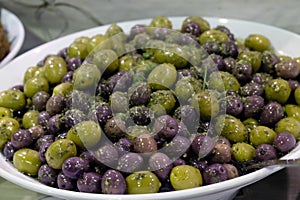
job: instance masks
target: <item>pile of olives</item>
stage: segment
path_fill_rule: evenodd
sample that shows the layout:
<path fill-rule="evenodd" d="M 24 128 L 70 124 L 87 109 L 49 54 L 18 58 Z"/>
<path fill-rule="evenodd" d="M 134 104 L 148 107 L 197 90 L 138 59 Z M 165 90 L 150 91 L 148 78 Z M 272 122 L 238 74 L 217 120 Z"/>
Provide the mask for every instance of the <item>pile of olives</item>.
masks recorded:
<path fill-rule="evenodd" d="M 182 22 L 181 30 L 173 30 L 171 21 L 166 17 L 154 17 L 150 24 L 137 24 L 126 34 L 118 24 L 112 24 L 105 33 L 100 33 L 92 37 L 82 36 L 71 42 L 69 46 L 48 56 L 26 71 L 22 85 L 16 85 L 0 93 L 0 149 L 5 157 L 21 172 L 38 180 L 45 185 L 71 191 L 108 194 L 141 194 L 174 191 L 203 186 L 231 179 L 249 173 L 245 168 L 248 164 L 266 160 L 277 159 L 291 151 L 300 137 L 300 92 L 299 81 L 300 59 L 277 54 L 267 36 L 253 33 L 243 40 L 238 38 L 225 26 L 212 27 L 204 18 L 194 16 L 188 17 Z"/>

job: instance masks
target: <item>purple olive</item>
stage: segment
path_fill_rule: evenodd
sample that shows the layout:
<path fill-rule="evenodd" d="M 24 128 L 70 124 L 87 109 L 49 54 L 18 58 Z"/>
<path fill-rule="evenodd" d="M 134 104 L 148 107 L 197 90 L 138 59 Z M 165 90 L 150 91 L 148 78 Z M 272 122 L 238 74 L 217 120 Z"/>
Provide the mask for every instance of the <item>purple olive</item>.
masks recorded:
<path fill-rule="evenodd" d="M 48 165 L 46 164 L 45 164 L 41 166 L 38 171 L 38 178 L 40 182 L 46 185 L 53 186 L 55 186 L 57 182 L 57 171 L 56 171 Z"/>
<path fill-rule="evenodd" d="M 101 193 L 101 176 L 99 173 L 93 172 L 86 172 L 88 173 L 84 173 L 77 181 L 77 187 L 80 192 L 93 193 Z"/>
<path fill-rule="evenodd" d="M 212 184 L 224 181 L 228 179 L 227 170 L 222 164 L 215 163 L 208 166 L 206 168 L 203 172 L 203 178 L 205 183 L 208 184 Z"/>
<path fill-rule="evenodd" d="M 70 178 L 74 179 L 78 179 L 83 173 L 88 171 L 89 167 L 89 163 L 85 160 L 79 157 L 71 157 L 67 159 L 66 159 L 63 164 L 62 167 L 62 172 L 67 176 Z"/>
<path fill-rule="evenodd" d="M 277 149 L 281 152 L 283 152 L 285 153 L 289 151 L 294 148 L 296 144 L 296 140 L 294 136 L 294 135 L 291 134 L 286 132 L 281 132 L 275 137 L 273 143 L 276 149 Z"/>
<path fill-rule="evenodd" d="M 126 182 L 122 174 L 118 171 L 110 169 L 111 170 L 108 170 L 103 174 L 101 182 L 102 193 L 107 194 L 124 194 L 126 190 Z"/>

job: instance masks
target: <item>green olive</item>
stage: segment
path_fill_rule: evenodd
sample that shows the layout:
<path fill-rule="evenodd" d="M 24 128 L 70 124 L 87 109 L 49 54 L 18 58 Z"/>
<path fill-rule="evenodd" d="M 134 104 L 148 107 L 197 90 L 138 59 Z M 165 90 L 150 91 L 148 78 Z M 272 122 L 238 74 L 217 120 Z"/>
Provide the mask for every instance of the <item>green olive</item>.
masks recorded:
<path fill-rule="evenodd" d="M 25 85 L 24 86 L 24 93 L 27 97 L 31 98 L 32 97 L 38 92 L 42 91 L 49 92 L 49 83 L 47 79 L 46 78 L 37 76 L 38 77 L 34 77 L 26 81 Z"/>
<path fill-rule="evenodd" d="M 283 55 L 278 55 L 279 60 L 280 62 L 288 60 L 291 60 L 293 58 L 291 56 Z"/>
<path fill-rule="evenodd" d="M 246 47 L 247 47 L 252 50 L 262 52 L 268 50 L 272 50 L 272 46 L 270 40 L 266 37 L 264 35 L 258 34 L 251 34 L 246 38 L 244 43 Z"/>
<path fill-rule="evenodd" d="M 172 29 L 172 23 L 167 17 L 163 16 L 157 16 L 153 18 L 149 26 L 152 27 L 165 27 L 171 29 Z"/>
<path fill-rule="evenodd" d="M 61 83 L 56 86 L 53 89 L 53 94 L 52 92 L 53 97 L 55 95 L 60 95 L 67 96 L 71 91 L 72 93 L 73 87 L 73 85 L 72 84 L 68 82 L 63 82 L 65 83 Z"/>
<path fill-rule="evenodd" d="M 255 148 L 251 145 L 247 143 L 243 142 L 239 142 L 232 145 L 232 154 L 235 160 L 240 161 L 238 162 L 243 162 L 253 160 L 255 157 Z"/>
<path fill-rule="evenodd" d="M 188 63 L 188 59 L 189 59 L 187 54 L 183 48 L 179 46 L 173 46 L 175 47 L 170 47 L 166 49 L 157 49 L 154 51 L 153 58 L 154 62 L 161 63 L 168 63 L 172 64 L 177 68 L 184 68 Z"/>
<path fill-rule="evenodd" d="M 297 87 L 295 91 L 294 92 L 294 98 L 297 104 L 300 105 L 300 87 Z"/>
<path fill-rule="evenodd" d="M 96 34 L 98 35 L 93 36 L 90 41 L 87 45 L 87 50 L 89 53 L 93 51 L 94 50 L 104 49 L 108 49 L 111 48 L 111 43 L 110 45 L 109 37 L 105 36 L 107 35 L 100 34 Z"/>
<path fill-rule="evenodd" d="M 10 140 L 12 136 L 16 131 L 20 129 L 20 127 L 19 123 L 16 119 L 9 117 L 3 117 L 1 118 L 0 119 L 0 149 L 2 149 L 6 143 Z"/>
<path fill-rule="evenodd" d="M 13 160 L 14 167 L 19 171 L 28 175 L 33 176 L 37 176 L 38 174 L 39 169 L 42 163 L 39 157 L 39 152 L 35 150 L 27 148 L 26 148 L 18 150 L 14 153 Z"/>
<path fill-rule="evenodd" d="M 210 120 L 218 114 L 219 110 L 219 103 L 217 97 L 211 91 L 205 90 L 203 91 L 201 91 L 193 95 L 191 99 L 191 104 L 195 109 L 199 111 L 200 115 L 200 118 L 203 120 Z"/>
<path fill-rule="evenodd" d="M 123 29 L 115 23 L 111 24 L 108 28 L 105 33 L 105 36 L 110 37 L 114 36 L 115 35 L 119 35 L 124 33 Z"/>
<path fill-rule="evenodd" d="M 216 122 L 215 125 L 215 129 L 217 133 L 225 137 L 231 141 L 234 142 L 242 142 L 247 141 L 248 137 L 248 131 L 244 124 L 237 118 L 233 116 L 226 114 L 227 115 L 222 115 L 218 117 Z"/>
<path fill-rule="evenodd" d="M 239 61 L 245 61 L 247 62 L 252 66 L 253 72 L 257 72 L 260 68 L 261 66 L 262 60 L 261 56 L 262 57 L 261 53 L 257 51 L 243 51 L 239 53 L 238 58 Z"/>
<path fill-rule="evenodd" d="M 172 86 L 175 82 L 177 78 L 177 72 L 175 67 L 171 64 L 168 64 L 164 63 L 166 64 L 161 64 L 155 67 L 150 73 L 147 79 L 148 84 L 150 85 L 152 89 L 157 90 L 171 88 Z"/>
<path fill-rule="evenodd" d="M 13 113 L 12 113 L 11 109 L 4 107 L 0 107 L 0 118 L 7 117 L 13 117 Z"/>
<path fill-rule="evenodd" d="M 238 91 L 240 87 L 240 85 L 237 79 L 231 74 L 227 72 L 223 71 L 215 71 L 210 74 L 208 81 L 208 87 L 211 89 L 216 90 L 220 92 L 229 91 Z"/>
<path fill-rule="evenodd" d="M 108 73 L 109 74 L 115 71 L 119 68 L 119 61 L 118 56 L 115 51 L 114 51 L 110 49 L 102 49 L 102 50 L 95 52 L 93 56 L 93 63 L 98 66 L 99 70 L 102 72 Z"/>
<path fill-rule="evenodd" d="M 68 50 L 68 55 L 70 58 L 77 57 L 82 58 L 80 59 L 85 59 L 88 55 L 87 44 L 81 43 L 71 43 L 73 44 L 69 45 Z"/>
<path fill-rule="evenodd" d="M 131 55 L 126 55 L 122 56 L 119 60 L 119 70 L 122 71 L 128 71 L 132 69 L 133 69 L 133 68 L 136 64 L 136 62 Z"/>
<path fill-rule="evenodd" d="M 215 41 L 219 43 L 223 43 L 227 41 L 229 41 L 229 39 L 226 33 L 222 32 L 218 30 L 212 29 L 213 30 L 208 30 L 204 32 L 200 35 L 198 39 L 199 39 L 200 44 L 203 45 L 207 42 L 211 41 Z"/>
<path fill-rule="evenodd" d="M 275 128 L 275 132 L 278 133 L 283 132 L 287 132 L 293 134 L 296 139 L 299 139 L 300 137 L 300 122 L 296 119 L 292 117 L 287 117 L 280 120 L 280 121 L 276 123 Z"/>
<path fill-rule="evenodd" d="M 76 156 L 77 154 L 77 149 L 75 144 L 72 140 L 66 139 L 59 139 L 52 143 L 48 148 L 45 154 L 46 160 L 48 165 L 53 168 L 56 169 L 61 169 L 64 162 L 64 161 L 70 157 Z"/>
<path fill-rule="evenodd" d="M 268 101 L 276 101 L 282 104 L 284 104 L 288 99 L 290 95 L 291 91 L 288 81 L 285 80 L 280 78 L 276 78 L 278 79 L 273 79 L 267 82 L 264 89 L 265 89 L 265 95 Z"/>
<path fill-rule="evenodd" d="M 202 186 L 203 182 L 201 173 L 200 173 L 199 169 L 196 168 L 192 166 L 186 165 L 180 165 L 173 168 L 170 175 L 170 180 L 172 185 L 175 190 L 181 190 L 198 187 Z"/>
<path fill-rule="evenodd" d="M 28 80 L 32 78 L 37 76 L 41 76 L 44 77 L 44 69 L 45 69 L 44 67 L 36 66 L 31 66 L 33 67 L 29 67 L 26 71 L 24 75 L 23 81 L 24 85 L 27 81 Z"/>
<path fill-rule="evenodd" d="M 175 106 L 176 102 L 176 100 L 173 94 L 170 90 L 159 90 L 151 93 L 150 100 L 148 104 L 148 108 L 149 107 L 153 110 L 156 115 L 161 115 L 167 113 L 171 113 L 173 110 Z"/>
<path fill-rule="evenodd" d="M 91 39 L 88 37 L 86 36 L 82 36 L 77 38 L 74 40 L 74 43 L 79 43 L 86 44 L 86 45 L 90 43 Z"/>
<path fill-rule="evenodd" d="M 208 21 L 201 17 L 195 16 L 190 16 L 186 18 L 183 22 L 182 27 L 188 22 L 196 22 L 200 27 L 200 29 L 201 33 L 206 31 L 209 30 L 210 30 L 210 25 Z"/>
<path fill-rule="evenodd" d="M 300 107 L 299 105 L 291 104 L 286 104 L 284 107 L 285 113 L 286 113 L 288 117 L 293 117 L 299 121 L 300 121 Z"/>
<path fill-rule="evenodd" d="M 258 126 L 259 126 L 259 123 L 256 119 L 252 118 L 248 118 L 246 119 L 242 122 L 248 130 L 248 132 L 250 132 Z"/>
<path fill-rule="evenodd" d="M 93 90 L 91 92 L 95 91 L 95 87 L 97 86 L 99 79 L 100 81 L 101 74 L 97 66 L 93 64 L 85 63 L 74 72 L 72 82 L 73 80 L 73 88 L 76 89 L 80 90 L 85 89 L 89 89 Z"/>
<path fill-rule="evenodd" d="M 1 92 L 0 93 L 0 106 L 6 108 L 14 110 L 22 110 L 26 105 L 26 98 L 23 92 L 22 92 L 18 90 L 14 90 L 8 89 L 10 90 L 5 90 Z"/>
<path fill-rule="evenodd" d="M 31 127 L 35 126 L 39 124 L 38 122 L 38 118 L 39 112 L 35 110 L 30 110 L 26 112 L 23 116 L 22 120 L 22 124 L 25 129 L 29 129 Z"/>
<path fill-rule="evenodd" d="M 189 99 L 196 93 L 200 92 L 202 88 L 202 83 L 197 79 L 193 77 L 189 76 L 190 77 L 184 77 L 176 82 L 175 89 L 175 93 L 178 100 L 185 102 Z"/>
<path fill-rule="evenodd" d="M 149 171 L 138 171 L 131 174 L 126 178 L 127 190 L 128 194 L 140 194 L 157 193 L 159 190 L 161 186 L 161 183 L 158 178 L 155 174 Z"/>
<path fill-rule="evenodd" d="M 66 62 L 65 61 L 62 57 L 58 56 L 48 56 L 45 62 L 44 68 L 45 66 L 45 78 L 50 82 L 48 83 L 55 84 L 60 83 L 62 79 L 68 71 Z"/>
<path fill-rule="evenodd" d="M 268 127 L 264 126 L 258 126 L 252 130 L 249 135 L 249 138 L 250 142 L 253 146 L 257 146 L 261 144 L 273 144 L 273 141 L 277 134 L 275 131 Z"/>
<path fill-rule="evenodd" d="M 67 133 L 67 139 L 71 140 L 72 141 L 78 146 L 82 148 L 90 148 L 96 145 L 99 141 L 101 137 L 101 129 L 97 122 L 91 121 L 82 121 L 71 128 Z"/>

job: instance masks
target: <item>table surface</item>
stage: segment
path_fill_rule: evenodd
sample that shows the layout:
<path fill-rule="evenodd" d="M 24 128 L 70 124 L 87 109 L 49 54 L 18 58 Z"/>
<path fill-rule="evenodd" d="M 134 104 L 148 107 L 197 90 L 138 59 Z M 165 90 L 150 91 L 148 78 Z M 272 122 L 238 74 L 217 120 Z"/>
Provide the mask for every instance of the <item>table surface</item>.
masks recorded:
<path fill-rule="evenodd" d="M 291 168 L 286 168 L 260 181 L 241 189 L 237 195 L 233 200 L 254 200 L 252 199 L 261 200 L 269 199 L 280 200 L 300 200 L 300 167 L 289 167 Z M 17 200 L 21 199 L 24 200 L 34 200 L 46 198 L 42 195 L 25 189 L 15 185 L 5 180 L 0 177 L 0 200 L 4 199 Z M 44 43 L 47 39 L 40 37 L 32 28 L 30 24 L 27 27 L 25 22 L 26 34 L 25 41 L 20 53 L 21 54 L 29 50 L 34 47 Z M 285 21 L 276 21 L 280 24 L 273 23 L 273 25 L 277 25 L 280 27 L 288 29 L 297 33 L 300 33 L 300 26 L 290 21 L 289 16 L 293 15 L 293 4 L 289 1 L 285 1 L 288 3 L 284 6 L 288 6 L 291 12 L 287 13 L 288 16 L 284 15 L 282 16 Z M 269 13 L 265 13 L 261 18 L 255 18 L 265 20 L 266 16 L 272 17 L 269 9 Z M 250 20 L 249 13 L 245 13 L 245 18 Z M 11 1 L 6 1 L 6 5 L 9 6 Z M 110 18 L 107 22 L 115 20 Z M 300 3 L 297 1 L 291 1 L 295 3 Z M 25 14 L 21 12 L 20 15 L 22 16 Z M 125 14 L 122 11 L 119 15 Z M 280 1 L 273 1 L 278 3 Z M 260 10 L 264 10 L 261 7 Z M 54 200 L 56 198 L 50 198 Z M 130 19 L 130 16 L 127 18 Z"/>

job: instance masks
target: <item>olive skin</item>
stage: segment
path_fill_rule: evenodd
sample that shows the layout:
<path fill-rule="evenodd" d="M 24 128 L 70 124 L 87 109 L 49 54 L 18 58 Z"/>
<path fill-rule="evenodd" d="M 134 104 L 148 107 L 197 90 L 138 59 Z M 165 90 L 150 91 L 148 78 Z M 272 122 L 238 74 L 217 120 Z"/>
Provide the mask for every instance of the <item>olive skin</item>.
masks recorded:
<path fill-rule="evenodd" d="M 263 144 L 272 144 L 274 139 L 277 135 L 277 133 L 275 131 L 268 127 L 264 126 L 258 126 L 252 130 L 249 135 L 249 138 L 251 145 L 256 146 Z"/>
<path fill-rule="evenodd" d="M 45 66 L 45 77 L 49 82 L 51 84 L 55 84 L 60 83 L 62 79 L 67 73 L 68 72 L 67 65 L 63 58 L 62 58 L 58 56 L 50 56 L 46 59 L 45 63 L 44 68 Z"/>
<path fill-rule="evenodd" d="M 100 81 L 101 74 L 97 66 L 93 64 L 89 64 L 88 63 L 84 64 L 74 72 L 73 79 L 73 88 L 75 89 L 82 90 L 86 89 L 86 90 L 90 89 L 91 91 L 95 91 L 95 87 L 97 86 L 99 79 Z"/>
<path fill-rule="evenodd" d="M 72 141 L 78 146 L 82 148 L 84 147 L 86 148 L 90 148 L 97 144 L 99 141 L 101 137 L 102 132 L 100 127 L 99 124 L 93 121 L 83 121 L 81 122 L 80 122 L 71 128 L 67 133 L 67 139 L 71 140 Z"/>
<path fill-rule="evenodd" d="M 191 100 L 191 104 L 200 114 L 200 119 L 204 120 L 208 120 L 214 117 L 218 114 L 220 108 L 219 107 L 219 103 L 217 97 L 211 92 L 207 90 L 203 91 L 202 91 L 194 95 L 193 96 Z"/>
<path fill-rule="evenodd" d="M 271 43 L 269 39 L 263 35 L 259 34 L 250 34 L 245 40 L 244 45 L 252 50 L 261 52 L 269 50 L 273 49 Z"/>
<path fill-rule="evenodd" d="M 224 33 L 218 30 L 211 29 L 213 30 L 208 30 L 204 32 L 198 37 L 200 44 L 202 44 L 202 45 L 209 41 L 215 41 L 219 43 L 223 43 L 229 41 L 229 40 L 228 36 Z"/>
<path fill-rule="evenodd" d="M 1 92 L 0 93 L 0 107 L 2 107 L 14 110 L 22 110 L 26 105 L 26 98 L 23 92 L 22 92 L 18 90 L 6 90 Z"/>
<path fill-rule="evenodd" d="M 182 28 L 180 29 L 183 29 L 186 23 L 190 22 L 194 22 L 198 24 L 200 28 L 200 32 L 202 33 L 208 30 L 210 30 L 210 26 L 209 22 L 201 17 L 197 16 L 190 16 L 188 17 L 184 20 L 182 24 Z"/>
<path fill-rule="evenodd" d="M 100 72 L 104 73 L 104 72 L 109 74 L 115 71 L 119 68 L 119 61 L 118 56 L 115 51 L 114 51 L 110 49 L 103 49 L 93 54 L 93 63 L 96 64 Z"/>
<path fill-rule="evenodd" d="M 1 128 L 0 135 L 0 149 L 2 149 L 5 145 L 11 138 L 14 133 L 18 130 L 19 130 L 20 126 L 19 122 L 15 119 L 10 117 L 4 117 L 0 118 L 0 130 Z"/>
<path fill-rule="evenodd" d="M 138 171 L 136 172 L 135 172 L 126 177 L 127 190 L 128 194 L 142 194 L 157 193 L 159 190 L 161 186 L 161 183 L 158 178 L 155 174 L 149 171 Z"/>
<path fill-rule="evenodd" d="M 38 171 L 42 163 L 39 157 L 39 155 L 37 151 L 27 148 L 26 148 L 16 151 L 13 157 L 13 163 L 15 168 L 21 172 L 31 176 L 36 176 L 38 173 Z"/>
<path fill-rule="evenodd" d="M 220 92 L 227 91 L 238 91 L 240 87 L 240 84 L 236 78 L 231 74 L 227 72 L 221 71 L 216 71 L 212 73 L 209 75 L 208 86 L 210 89 L 214 89 Z"/>
<path fill-rule="evenodd" d="M 300 105 L 300 87 L 296 88 L 296 90 L 294 92 L 294 98 L 297 104 Z"/>
<path fill-rule="evenodd" d="M 64 161 L 70 157 L 72 157 L 76 156 L 77 152 L 77 150 L 76 146 L 74 142 L 68 139 L 61 139 L 57 140 L 50 145 L 46 151 L 45 156 L 46 156 L 46 160 L 49 166 L 55 169 L 61 169 L 64 162 Z"/>
<path fill-rule="evenodd" d="M 228 139 L 233 142 L 242 142 L 247 140 L 248 136 L 248 131 L 244 124 L 237 118 L 233 116 L 226 114 L 228 115 L 222 115 L 218 117 L 215 126 L 215 128 L 218 134 L 219 134 L 226 137 Z"/>
<path fill-rule="evenodd" d="M 154 17 L 150 23 L 150 25 L 148 26 L 153 27 L 165 27 L 171 29 L 172 29 L 172 23 L 167 17 L 163 16 L 156 16 L 158 17 Z"/>
<path fill-rule="evenodd" d="M 292 117 L 298 120 L 299 122 L 300 120 L 300 107 L 299 105 L 291 104 L 286 104 L 284 107 L 285 112 L 288 117 Z"/>
<path fill-rule="evenodd" d="M 232 145 L 232 153 L 235 160 L 242 162 L 246 161 L 250 161 L 250 160 L 254 159 L 255 155 L 255 148 L 251 145 L 247 143 L 243 142 L 239 142 Z"/>
<path fill-rule="evenodd" d="M 178 165 L 171 170 L 170 179 L 172 185 L 175 190 L 181 190 L 198 187 L 202 186 L 203 182 L 201 173 L 200 173 L 199 169 L 189 165 Z"/>
<path fill-rule="evenodd" d="M 22 124 L 25 129 L 29 129 L 31 127 L 38 125 L 38 118 L 39 112 L 35 110 L 30 110 L 24 114 L 22 120 Z"/>
<path fill-rule="evenodd" d="M 273 79 L 269 81 L 268 82 L 265 86 L 265 97 L 270 101 L 276 101 L 282 104 L 284 104 L 288 99 L 291 93 L 291 89 L 289 85 L 288 81 L 285 80 L 280 78 L 276 78 L 278 79 Z"/>
<path fill-rule="evenodd" d="M 155 90 L 159 90 L 169 88 L 175 83 L 177 76 L 177 72 L 175 67 L 171 64 L 161 64 L 154 68 L 150 73 L 147 79 L 147 81 L 151 88 Z"/>
<path fill-rule="evenodd" d="M 50 86 L 49 87 L 49 82 L 43 77 L 34 77 L 28 80 L 27 80 L 24 86 L 24 93 L 26 96 L 31 98 L 32 97 L 38 92 L 44 91 L 45 92 L 49 92 Z"/>
<path fill-rule="evenodd" d="M 0 118 L 5 117 L 13 117 L 13 113 L 12 112 L 9 108 L 1 107 L 0 108 Z"/>

